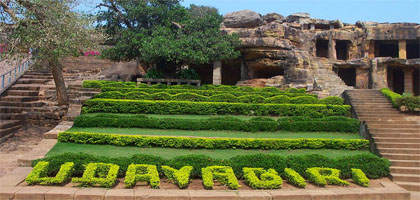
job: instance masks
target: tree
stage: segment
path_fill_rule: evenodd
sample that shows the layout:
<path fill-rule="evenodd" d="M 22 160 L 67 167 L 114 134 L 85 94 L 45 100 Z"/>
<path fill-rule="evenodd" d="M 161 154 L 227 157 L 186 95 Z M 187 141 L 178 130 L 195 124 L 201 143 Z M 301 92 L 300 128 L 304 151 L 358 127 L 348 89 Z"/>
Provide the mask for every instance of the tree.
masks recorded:
<path fill-rule="evenodd" d="M 206 64 L 218 60 L 225 60 L 238 57 L 240 53 L 236 49 L 240 44 L 238 36 L 234 35 L 221 34 L 220 27 L 223 17 L 218 13 L 217 9 L 203 6 L 197 6 L 193 5 L 188 9 L 181 6 L 177 0 L 140 0 L 127 2 L 123 0 L 107 0 L 100 5 L 109 8 L 99 14 L 100 24 L 112 38 L 111 40 L 116 45 L 103 53 L 106 57 L 116 61 L 138 59 L 144 62 L 154 64 L 164 63 L 165 66 L 177 66 L 193 64 Z"/>
<path fill-rule="evenodd" d="M 93 33 L 94 29 L 90 28 L 91 21 L 86 17 L 71 10 L 77 1 L 73 0 L 2 0 L 0 3 L 0 24 L 1 30 L 7 33 L 7 46 L 9 55 L 22 55 L 30 49 L 34 49 L 34 59 L 43 63 L 47 63 L 51 70 L 56 87 L 58 104 L 61 105 L 68 105 L 68 100 L 65 83 L 62 73 L 62 67 L 60 64 L 60 59 L 69 56 L 77 56 L 81 49 L 93 47 L 95 39 Z"/>

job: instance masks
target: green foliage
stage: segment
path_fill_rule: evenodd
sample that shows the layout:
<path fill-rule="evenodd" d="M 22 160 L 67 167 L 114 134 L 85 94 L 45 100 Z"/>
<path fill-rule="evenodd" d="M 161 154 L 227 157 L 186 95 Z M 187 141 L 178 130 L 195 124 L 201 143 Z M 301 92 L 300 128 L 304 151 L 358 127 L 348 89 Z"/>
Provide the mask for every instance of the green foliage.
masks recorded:
<path fill-rule="evenodd" d="M 193 69 L 182 69 L 178 74 L 179 78 L 185 80 L 199 80 L 200 78 L 197 72 Z"/>
<path fill-rule="evenodd" d="M 97 88 L 99 89 L 104 87 L 123 88 L 134 88 L 136 87 L 136 83 L 134 82 L 123 82 L 115 81 L 97 80 L 84 80 L 82 86 L 84 88 Z"/>
<path fill-rule="evenodd" d="M 192 130 L 221 130 L 244 131 L 248 132 L 267 131 L 277 131 L 277 122 L 270 118 L 263 118 L 264 120 L 260 118 L 253 118 L 249 120 L 242 120 L 231 117 L 218 117 L 206 119 L 193 119 L 171 118 L 155 118 L 142 115 L 122 116 L 114 114 L 97 114 L 93 116 L 89 115 L 79 115 L 74 121 L 74 127 L 104 127 L 127 128 L 146 128 L 169 129 Z"/>
<path fill-rule="evenodd" d="M 351 169 L 352 175 L 352 180 L 357 184 L 364 187 L 368 187 L 369 186 L 370 180 L 368 179 L 363 171 L 359 169 L 355 169 L 353 168 Z"/>
<path fill-rule="evenodd" d="M 238 99 L 239 102 L 242 103 L 252 103 L 256 104 L 259 103 L 263 103 L 265 100 L 266 99 L 262 96 L 258 95 L 243 95 L 245 96 L 240 96 Z"/>
<path fill-rule="evenodd" d="M 207 102 L 209 101 L 209 97 L 204 96 L 193 93 L 178 93 L 180 94 L 173 95 L 171 99 L 175 100 L 184 101 L 202 102 Z"/>
<path fill-rule="evenodd" d="M 306 89 L 304 88 L 296 89 L 298 88 L 290 88 L 286 90 L 287 92 L 294 93 L 306 93 Z"/>
<path fill-rule="evenodd" d="M 299 97 L 294 97 L 290 99 L 290 102 L 293 104 L 317 104 L 319 103 L 317 98 L 316 97 L 306 96 L 297 96 Z"/>
<path fill-rule="evenodd" d="M 308 175 L 309 180 L 317 185 L 322 186 L 326 186 L 327 184 L 334 185 L 342 185 L 346 186 L 350 184 L 349 183 L 339 178 L 340 176 L 340 170 L 336 169 L 330 168 L 312 167 L 314 168 L 309 168 L 305 171 Z"/>
<path fill-rule="evenodd" d="M 243 168 L 243 176 L 247 184 L 254 189 L 276 189 L 280 188 L 283 182 L 282 178 L 279 176 L 277 172 L 273 169 L 264 170 L 263 168 Z"/>
<path fill-rule="evenodd" d="M 124 95 L 121 99 L 124 98 L 126 99 L 141 100 L 149 99 L 149 94 L 144 92 L 136 91 L 132 91 L 134 92 L 129 92 Z M 109 98 L 107 97 L 101 97 L 95 96 L 95 98 Z M 102 94 L 107 93 L 105 92 L 103 93 L 99 93 Z M 118 98 L 114 98 L 112 99 L 116 99 Z"/>
<path fill-rule="evenodd" d="M 298 173 L 294 170 L 290 168 L 285 168 L 284 171 L 284 175 L 287 181 L 291 184 L 301 188 L 305 188 L 306 186 L 306 182 L 304 178 Z"/>
<path fill-rule="evenodd" d="M 290 98 L 288 96 L 284 95 L 277 95 L 279 96 L 270 97 L 265 99 L 264 103 L 273 104 L 286 104 L 290 103 Z"/>
<path fill-rule="evenodd" d="M 114 99 L 124 99 L 124 98 L 126 95 L 118 91 L 110 91 L 108 92 L 103 92 L 96 95 L 95 94 L 95 98 L 99 98 Z M 138 97 L 136 96 L 132 96 L 131 94 L 134 92 L 130 92 L 130 96 L 130 97 L 134 97 L 134 99 L 139 99 L 135 97 Z M 128 94 L 127 95 L 128 97 Z"/>
<path fill-rule="evenodd" d="M 319 100 L 319 103 L 322 104 L 340 105 L 344 105 L 344 99 L 340 98 L 341 97 L 330 96 Z"/>
<path fill-rule="evenodd" d="M 359 129 L 360 123 L 357 119 L 342 117 L 335 116 L 331 117 L 318 118 L 302 117 L 298 116 L 296 117 L 283 117 L 278 120 L 280 130 L 294 131 L 298 132 L 303 131 L 301 132 L 312 131 L 321 131 L 342 132 L 347 132 L 356 133 Z"/>
<path fill-rule="evenodd" d="M 238 102 L 238 98 L 237 97 L 233 95 L 228 93 L 223 93 L 225 94 L 217 94 L 209 97 L 209 101 L 214 102 Z"/>
<path fill-rule="evenodd" d="M 144 78 L 157 79 L 161 79 L 165 78 L 165 74 L 162 72 L 156 69 L 152 68 L 153 69 L 149 69 L 144 77 Z"/>
<path fill-rule="evenodd" d="M 350 112 L 350 106 L 346 105 L 326 105 L 318 104 L 314 105 L 310 104 L 258 104 L 238 103 L 216 102 L 197 102 L 175 101 L 160 101 L 138 100 L 125 100 L 103 99 L 91 99 L 85 102 L 85 106 L 82 108 L 83 113 L 93 113 L 97 112 L 116 113 L 150 114 L 186 114 L 209 115 L 217 114 L 221 115 L 225 114 L 242 115 L 258 115 L 262 116 L 267 115 L 290 116 L 306 116 L 316 118 L 330 116 L 348 116 Z M 165 93 L 160 93 L 161 96 L 165 95 L 166 99 L 169 94 Z M 160 96 L 155 94 L 155 98 L 158 99 L 156 96 Z"/>
<path fill-rule="evenodd" d="M 341 170 L 340 175 L 342 179 L 347 179 L 352 177 L 351 168 L 357 168 L 363 170 L 367 177 L 372 178 L 388 177 L 389 173 L 390 162 L 386 159 L 371 154 L 367 154 L 352 156 L 346 156 L 335 159 L 328 158 L 324 156 L 314 154 L 312 155 L 295 155 L 289 156 L 262 154 L 252 154 L 232 157 L 226 160 L 216 159 L 203 155 L 192 155 L 179 156 L 169 160 L 156 156 L 140 154 L 134 155 L 130 157 L 125 157 L 113 158 L 101 156 L 95 156 L 83 153 L 65 153 L 55 156 L 42 158 L 33 162 L 33 167 L 39 162 L 45 161 L 50 163 L 49 168 L 49 174 L 56 174 L 59 170 L 62 164 L 69 162 L 74 162 L 74 175 L 79 176 L 83 174 L 86 165 L 92 162 L 101 162 L 117 164 L 120 168 L 119 177 L 124 177 L 129 165 L 133 163 L 140 163 L 152 165 L 156 165 L 159 172 L 162 173 L 161 166 L 165 165 L 176 169 L 180 169 L 184 166 L 192 166 L 191 177 L 196 178 L 201 178 L 201 169 L 210 166 L 216 165 L 231 166 L 237 177 L 242 177 L 242 170 L 244 167 L 257 168 L 272 168 L 279 172 L 284 172 L 286 167 L 293 169 L 306 178 L 305 169 L 313 167 L 324 167 L 335 168 Z"/>
<path fill-rule="evenodd" d="M 128 167 L 124 181 L 125 184 L 125 188 L 130 188 L 134 186 L 138 182 L 148 182 L 152 188 L 157 189 L 160 187 L 160 181 L 159 174 L 155 165 L 139 164 L 132 164 L 128 166 Z"/>
<path fill-rule="evenodd" d="M 191 174 L 191 172 L 193 168 L 192 166 L 184 166 L 180 169 L 178 170 L 168 166 L 162 166 L 162 170 L 166 177 L 168 177 L 168 180 L 173 181 L 179 188 L 183 189 L 188 187 L 189 182 Z"/>
<path fill-rule="evenodd" d="M 156 93 L 149 95 L 148 99 L 149 98 L 151 100 L 171 100 L 172 98 L 173 97 L 169 94 L 165 92 L 159 92 L 161 93 Z"/>
<path fill-rule="evenodd" d="M 113 186 L 115 184 L 119 169 L 119 166 L 114 164 L 102 163 L 89 163 L 86 168 L 81 178 L 74 177 L 72 180 L 73 183 L 79 183 L 79 186 L 89 186 L 87 187 L 98 185 L 109 188 Z"/>
<path fill-rule="evenodd" d="M 203 184 L 206 190 L 207 189 L 213 189 L 214 184 L 214 180 L 216 180 L 222 184 L 227 185 L 229 189 L 236 190 L 240 187 L 239 183 L 234 173 L 232 168 L 228 166 L 210 166 L 202 169 L 202 174 Z"/>
<path fill-rule="evenodd" d="M 74 163 L 72 162 L 67 162 L 61 165 L 59 170 L 55 177 L 48 177 L 49 166 L 49 162 L 38 162 L 33 169 L 29 174 L 25 180 L 29 185 L 41 184 L 42 185 L 55 185 L 63 183 L 66 181 L 72 176 Z"/>
<path fill-rule="evenodd" d="M 394 92 L 388 88 L 385 88 L 381 89 L 382 94 L 388 98 L 392 103 L 394 107 L 398 107 L 398 105 L 396 101 L 397 99 L 403 97 L 399 94 Z"/>
<path fill-rule="evenodd" d="M 414 96 L 408 95 L 410 96 L 403 96 L 399 98 L 396 98 L 395 103 L 401 110 L 405 111 L 409 111 L 413 112 L 415 111 L 419 112 L 420 110 L 420 96 Z"/>
<path fill-rule="evenodd" d="M 243 138 L 199 138 L 185 137 L 163 136 L 152 136 L 130 135 L 105 134 L 99 133 L 76 132 L 61 132 L 58 136 L 58 141 L 63 142 L 69 142 L 83 144 L 105 144 L 119 146 L 155 147 L 176 148 L 199 149 L 225 149 L 229 148 L 250 149 L 344 149 L 348 150 L 369 149 L 369 140 L 359 139 L 277 139 L 267 139 L 259 138 L 255 139 Z"/>

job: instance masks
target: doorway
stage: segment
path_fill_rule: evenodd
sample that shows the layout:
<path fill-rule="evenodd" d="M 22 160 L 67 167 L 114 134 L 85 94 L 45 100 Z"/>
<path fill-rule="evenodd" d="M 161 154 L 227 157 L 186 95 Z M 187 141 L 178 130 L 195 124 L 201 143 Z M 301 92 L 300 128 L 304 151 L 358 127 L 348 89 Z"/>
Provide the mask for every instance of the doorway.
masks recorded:
<path fill-rule="evenodd" d="M 317 57 L 321 57 L 328 58 L 328 45 L 329 41 L 328 40 L 318 39 L 316 42 L 316 55 Z"/>
<path fill-rule="evenodd" d="M 399 52 L 398 41 L 396 40 L 376 40 L 375 43 L 375 57 L 387 57 L 398 58 L 399 56 Z"/>
<path fill-rule="evenodd" d="M 348 56 L 349 46 L 350 41 L 346 40 L 336 40 L 336 51 L 337 59 L 340 60 L 348 60 Z"/>
<path fill-rule="evenodd" d="M 387 73 L 388 81 L 388 87 L 392 89 L 395 92 L 401 94 L 403 94 L 405 89 L 404 84 L 404 74 L 403 70 L 397 67 L 388 67 Z"/>
<path fill-rule="evenodd" d="M 352 68 L 334 68 L 334 70 L 336 73 L 343 81 L 347 86 L 356 86 L 356 68 L 354 67 L 350 67 Z"/>

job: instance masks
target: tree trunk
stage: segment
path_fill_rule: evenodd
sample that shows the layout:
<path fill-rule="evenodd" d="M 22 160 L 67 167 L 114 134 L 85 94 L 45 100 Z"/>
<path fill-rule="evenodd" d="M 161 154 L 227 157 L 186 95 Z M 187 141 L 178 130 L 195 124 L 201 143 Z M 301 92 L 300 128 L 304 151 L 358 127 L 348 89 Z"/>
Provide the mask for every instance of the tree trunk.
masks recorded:
<path fill-rule="evenodd" d="M 50 62 L 49 60 L 49 65 L 51 68 L 51 70 L 55 84 L 56 88 L 56 90 L 58 105 L 68 105 L 69 103 L 66 88 L 64 79 L 62 73 L 62 68 L 58 61 L 59 60 L 51 60 Z"/>

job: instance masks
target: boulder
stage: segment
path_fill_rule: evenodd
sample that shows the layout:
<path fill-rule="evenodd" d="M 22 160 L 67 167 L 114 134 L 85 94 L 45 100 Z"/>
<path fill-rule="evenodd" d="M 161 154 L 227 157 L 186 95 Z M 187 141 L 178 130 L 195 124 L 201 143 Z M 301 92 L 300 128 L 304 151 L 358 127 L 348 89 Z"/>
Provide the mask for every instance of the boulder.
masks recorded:
<path fill-rule="evenodd" d="M 262 24 L 263 20 L 262 16 L 260 14 L 253 11 L 247 10 L 242 10 L 242 11 L 227 13 L 224 17 L 224 22 L 225 27 L 230 28 L 252 28 L 257 27 Z"/>
<path fill-rule="evenodd" d="M 308 13 L 295 13 L 293 14 L 292 14 L 288 16 L 287 15 L 286 21 L 290 23 L 293 22 L 298 22 L 302 19 L 306 19 L 310 18 L 310 14 Z"/>
<path fill-rule="evenodd" d="M 281 22 L 285 21 L 284 20 L 284 16 L 281 15 L 277 13 L 269 13 L 265 15 L 264 14 L 263 18 L 265 22 L 270 23 L 274 21 Z"/>

